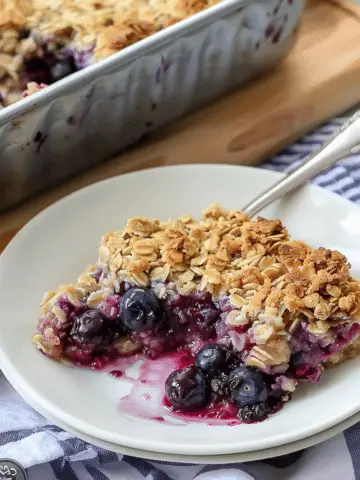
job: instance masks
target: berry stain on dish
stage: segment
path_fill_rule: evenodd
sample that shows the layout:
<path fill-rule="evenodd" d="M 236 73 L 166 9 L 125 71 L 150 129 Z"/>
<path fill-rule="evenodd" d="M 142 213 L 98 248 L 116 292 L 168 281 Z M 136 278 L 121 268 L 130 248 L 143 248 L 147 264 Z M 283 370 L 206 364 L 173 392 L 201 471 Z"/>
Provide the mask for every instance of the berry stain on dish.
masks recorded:
<path fill-rule="evenodd" d="M 189 422 L 204 422 L 210 425 L 224 425 L 233 426 L 250 420 L 239 415 L 239 407 L 240 403 L 231 401 L 230 397 L 226 398 L 223 391 L 220 396 L 218 385 L 213 389 L 210 379 L 204 376 L 201 370 L 197 370 L 194 366 L 194 358 L 188 351 L 179 351 L 174 353 L 162 355 L 157 359 L 150 359 L 143 355 L 137 355 L 115 361 L 115 365 L 121 366 L 122 370 L 113 370 L 113 364 L 104 368 L 111 376 L 124 382 L 130 387 L 130 392 L 119 399 L 118 406 L 118 412 L 147 420 L 158 421 L 180 425 Z M 261 417 L 256 413 L 258 394 L 247 393 L 248 400 L 247 404 L 253 403 L 251 423 L 261 420 L 271 411 L 265 404 L 261 406 Z M 248 384 L 244 384 L 243 391 L 248 392 Z M 234 384 L 234 392 L 238 391 L 239 387 Z M 220 371 L 215 374 L 221 377 Z"/>
<path fill-rule="evenodd" d="M 301 241 L 292 241 L 280 220 L 250 219 L 241 211 L 228 211 L 214 203 L 204 211 L 200 223 L 188 215 L 167 222 L 141 217 L 131 217 L 122 231 L 108 233 L 101 239 L 98 261 L 79 276 L 76 283 L 48 291 L 42 300 L 38 331 L 32 338 L 38 349 L 49 358 L 79 367 L 108 372 L 118 381 L 128 385 L 127 392 L 119 401 L 120 413 L 156 421 L 182 423 L 191 421 L 231 425 L 262 422 L 287 404 L 300 382 L 316 383 L 323 371 L 358 355 L 360 348 L 360 283 L 350 275 L 350 265 L 341 253 L 323 248 L 313 249 Z"/>

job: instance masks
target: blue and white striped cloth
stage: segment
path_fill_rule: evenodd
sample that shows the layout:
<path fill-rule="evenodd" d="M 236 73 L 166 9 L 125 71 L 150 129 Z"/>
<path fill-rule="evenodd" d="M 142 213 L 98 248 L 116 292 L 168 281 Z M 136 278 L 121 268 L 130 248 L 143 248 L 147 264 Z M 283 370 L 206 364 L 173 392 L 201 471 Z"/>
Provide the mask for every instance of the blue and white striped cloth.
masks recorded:
<path fill-rule="evenodd" d="M 0 372 L 0 459 L 9 458 L 17 461 L 27 469 L 30 480 L 314 480 L 360 480 L 360 423 L 316 447 L 267 461 L 221 466 L 172 464 L 164 462 L 147 461 L 110 452 L 86 443 L 52 425 L 25 403 Z M 345 159 L 331 169 L 313 179 L 313 183 L 331 190 L 340 195 L 360 204 L 360 155 Z M 288 172 L 297 166 L 307 154 L 320 145 L 335 131 L 346 118 L 337 118 L 265 163 L 262 168 Z"/>

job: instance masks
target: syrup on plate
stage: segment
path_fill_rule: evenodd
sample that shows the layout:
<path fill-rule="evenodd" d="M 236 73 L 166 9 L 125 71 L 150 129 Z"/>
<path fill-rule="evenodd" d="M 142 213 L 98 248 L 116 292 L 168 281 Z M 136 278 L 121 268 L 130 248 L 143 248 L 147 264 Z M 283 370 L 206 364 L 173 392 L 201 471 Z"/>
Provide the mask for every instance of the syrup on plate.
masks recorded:
<path fill-rule="evenodd" d="M 242 422 L 236 417 L 237 409 L 228 401 L 214 402 L 202 409 L 195 412 L 182 412 L 175 409 L 168 402 L 165 395 L 165 382 L 170 373 L 177 369 L 186 367 L 194 363 L 194 358 L 189 352 L 181 351 L 161 356 L 154 360 L 141 354 L 137 354 L 130 357 L 122 357 L 106 367 L 106 371 L 115 378 L 131 385 L 130 392 L 119 400 L 118 409 L 122 414 L 133 416 L 147 420 L 183 425 L 189 422 L 201 422 L 211 425 L 236 425 Z"/>

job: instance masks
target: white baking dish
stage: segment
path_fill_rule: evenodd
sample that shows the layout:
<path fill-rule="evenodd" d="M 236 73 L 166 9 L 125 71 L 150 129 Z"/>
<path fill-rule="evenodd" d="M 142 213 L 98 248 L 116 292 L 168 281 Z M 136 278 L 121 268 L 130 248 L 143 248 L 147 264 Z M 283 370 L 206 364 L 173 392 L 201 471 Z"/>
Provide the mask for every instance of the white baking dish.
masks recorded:
<path fill-rule="evenodd" d="M 306 0 L 226 0 L 208 9 L 126 48 L 118 53 L 78 72 L 0 111 L 0 211 L 4 210 L 119 152 L 124 148 L 133 144 L 146 134 L 223 94 L 253 77 L 279 61 L 291 48 Z"/>

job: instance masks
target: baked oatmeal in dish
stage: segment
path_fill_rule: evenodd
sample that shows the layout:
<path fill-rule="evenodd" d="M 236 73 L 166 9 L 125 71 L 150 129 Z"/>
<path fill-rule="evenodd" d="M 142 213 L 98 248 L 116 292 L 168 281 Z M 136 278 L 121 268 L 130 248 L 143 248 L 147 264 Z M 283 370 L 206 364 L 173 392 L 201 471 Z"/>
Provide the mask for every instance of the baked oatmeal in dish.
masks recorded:
<path fill-rule="evenodd" d="M 0 0 L 0 110 L 68 76 L 118 52 L 129 46 L 202 11 L 222 2 L 222 0 L 85 0 L 79 2 L 73 0 Z M 239 9 L 243 14 L 238 29 L 238 48 L 246 50 L 246 55 L 253 54 L 267 44 L 273 45 L 282 43 L 288 36 L 287 28 L 298 20 L 298 10 L 302 0 L 274 0 L 265 7 L 265 0 L 258 2 L 242 2 Z M 169 60 L 164 58 L 155 77 L 161 77 L 170 65 Z M 221 44 L 227 44 L 228 40 L 220 40 Z"/>
<path fill-rule="evenodd" d="M 317 382 L 324 370 L 356 356 L 360 350 L 360 283 L 351 276 L 349 263 L 341 253 L 323 248 L 311 248 L 303 242 L 290 239 L 288 231 L 279 220 L 249 219 L 243 212 L 226 210 L 217 204 L 211 204 L 202 214 L 201 220 L 197 221 L 189 215 L 167 221 L 142 217 L 130 218 L 123 230 L 106 233 L 100 241 L 98 262 L 86 269 L 73 285 L 63 285 L 46 293 L 42 301 L 37 333 L 32 338 L 39 350 L 52 359 L 66 363 L 100 370 L 112 362 L 139 352 L 152 359 L 178 352 L 187 352 L 191 360 L 186 366 L 171 373 L 164 384 L 165 397 L 168 407 L 179 413 L 200 411 L 214 405 L 231 405 L 242 422 L 263 421 L 287 402 L 300 382 Z"/>
<path fill-rule="evenodd" d="M 219 0 L 199 0 L 195 1 L 181 0 L 156 0 L 150 2 L 146 0 L 128 0 L 124 1 L 106 0 L 84 0 L 80 1 L 68 0 L 0 0 L 0 104 L 4 107 L 22 98 L 22 90 L 26 96 L 122 49 L 148 36 L 219 2 Z"/>

